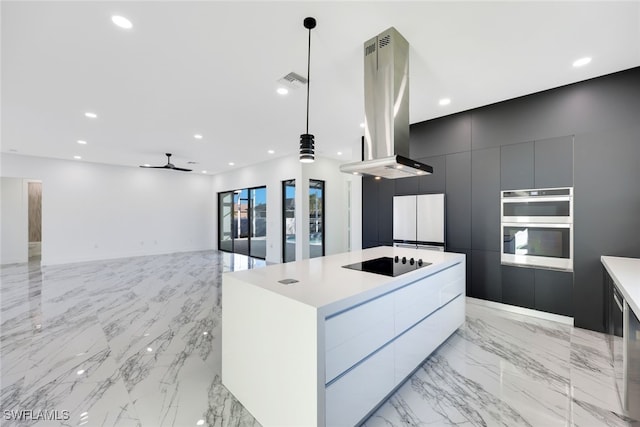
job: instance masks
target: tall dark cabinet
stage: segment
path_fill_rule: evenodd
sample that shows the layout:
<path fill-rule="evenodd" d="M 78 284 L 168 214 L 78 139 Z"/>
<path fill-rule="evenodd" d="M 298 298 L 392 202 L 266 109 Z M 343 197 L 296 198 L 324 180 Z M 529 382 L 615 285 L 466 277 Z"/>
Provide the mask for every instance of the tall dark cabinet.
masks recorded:
<path fill-rule="evenodd" d="M 574 317 L 575 326 L 602 331 L 603 304 L 599 257 L 605 255 L 640 257 L 640 241 L 634 231 L 640 230 L 640 107 L 640 67 L 411 125 L 410 156 L 435 167 L 433 176 L 379 181 L 363 177 L 363 247 L 392 243 L 392 195 L 423 194 L 437 192 L 446 192 L 446 232 L 447 250 L 467 254 L 467 295 L 474 297 Z M 508 189 L 566 187 L 574 187 L 574 273 L 504 266 L 500 262 L 500 191 Z"/>

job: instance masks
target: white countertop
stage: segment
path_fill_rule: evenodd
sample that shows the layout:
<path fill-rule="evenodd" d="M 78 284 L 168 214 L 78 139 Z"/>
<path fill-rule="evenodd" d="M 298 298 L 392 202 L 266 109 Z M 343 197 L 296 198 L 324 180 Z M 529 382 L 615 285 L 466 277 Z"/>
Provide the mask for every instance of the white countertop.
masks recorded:
<path fill-rule="evenodd" d="M 447 267 L 465 261 L 465 254 L 460 254 L 426 250 L 389 247 L 374 248 L 293 262 L 271 265 L 266 267 L 224 274 L 231 275 L 237 279 L 271 291 L 307 305 L 314 307 L 326 315 L 336 312 L 360 302 L 390 291 L 421 278 L 431 275 Z M 396 256 L 420 259 L 432 265 L 394 277 L 368 273 L 345 268 L 341 266 L 385 256 L 392 257 Z M 277 282 L 284 279 L 294 279 L 299 281 L 289 286 Z"/>
<path fill-rule="evenodd" d="M 640 259 L 608 256 L 602 256 L 601 261 L 619 289 L 622 293 L 629 306 L 633 311 L 637 317 L 640 317 Z"/>

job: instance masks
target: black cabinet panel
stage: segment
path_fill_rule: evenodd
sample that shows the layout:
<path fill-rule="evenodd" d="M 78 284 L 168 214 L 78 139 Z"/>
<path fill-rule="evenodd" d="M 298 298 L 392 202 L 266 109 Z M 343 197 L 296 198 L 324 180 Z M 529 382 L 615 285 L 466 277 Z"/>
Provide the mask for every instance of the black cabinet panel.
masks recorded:
<path fill-rule="evenodd" d="M 446 160 L 445 156 L 435 156 L 437 157 L 420 158 L 415 160 L 428 164 L 433 167 L 434 170 L 432 174 L 419 177 L 419 189 L 417 194 L 440 193 L 445 193 L 446 165 Z"/>
<path fill-rule="evenodd" d="M 381 246 L 381 245 L 379 242 L 375 241 L 363 241 L 362 244 L 362 249 L 364 249 Z"/>
<path fill-rule="evenodd" d="M 508 304 L 533 309 L 535 304 L 534 270 L 529 268 L 524 268 L 502 265 L 502 302 Z"/>
<path fill-rule="evenodd" d="M 385 245 L 393 243 L 393 197 L 395 193 L 395 180 L 389 179 L 382 179 L 373 181 L 378 184 L 378 205 L 376 208 L 378 211 L 378 241 Z"/>
<path fill-rule="evenodd" d="M 569 187 L 573 186 L 573 136 L 566 136 L 564 137 L 535 141 L 535 188 Z"/>
<path fill-rule="evenodd" d="M 378 242 L 378 188 L 377 181 L 370 177 L 362 177 L 362 240 L 364 246 L 364 242 Z"/>
<path fill-rule="evenodd" d="M 531 142 L 502 146 L 500 150 L 500 169 L 501 189 L 506 190 L 525 189 L 534 188 L 534 143 Z"/>
<path fill-rule="evenodd" d="M 594 330 L 602 330 L 603 304 L 600 259 L 601 255 L 640 257 L 640 240 L 637 235 L 640 226 L 640 126 L 636 125 L 632 127 L 616 129 L 595 133 L 575 135 L 574 160 L 574 268 L 575 276 L 574 299 L 574 317 L 576 326 Z"/>
<path fill-rule="evenodd" d="M 472 196 L 472 249 L 496 251 L 500 251 L 500 148 L 492 148 L 472 151 L 471 164 Z"/>
<path fill-rule="evenodd" d="M 411 158 L 417 159 L 442 155 L 471 150 L 471 113 L 465 112 L 411 125 L 410 132 L 410 148 Z"/>
<path fill-rule="evenodd" d="M 598 129 L 609 129 L 632 126 L 637 122 L 638 108 L 640 97 L 640 66 L 633 69 L 550 90 L 529 95 L 480 108 L 472 111 L 472 148 L 477 149 L 500 146 L 505 144 L 546 139 L 562 135 L 575 134 L 577 129 L 582 133 L 592 132 Z"/>
<path fill-rule="evenodd" d="M 472 268 L 472 275 L 471 293 L 469 296 L 497 302 L 502 302 L 502 292 L 500 256 L 499 252 L 489 251 L 473 250 L 471 258 Z"/>
<path fill-rule="evenodd" d="M 446 245 L 446 251 L 449 252 L 465 254 L 466 258 L 465 260 L 466 274 L 466 295 L 471 296 L 472 292 L 471 286 L 472 280 L 471 271 L 471 266 L 472 262 L 471 257 L 471 250 L 464 248 L 454 248 Z"/>
<path fill-rule="evenodd" d="M 561 315 L 573 316 L 573 274 L 569 272 L 565 272 L 546 270 L 535 270 L 535 309 Z M 601 275 L 598 275 L 598 283 L 601 288 Z"/>
<path fill-rule="evenodd" d="M 446 156 L 446 195 L 445 199 L 446 205 L 446 242 L 448 246 L 458 248 L 471 249 L 471 153 L 467 151 Z M 468 261 L 470 265 L 470 258 Z"/>
<path fill-rule="evenodd" d="M 406 178 L 394 179 L 395 185 L 395 195 L 399 196 L 406 195 L 414 195 L 418 194 L 419 188 L 419 181 L 420 177 L 410 177 Z"/>

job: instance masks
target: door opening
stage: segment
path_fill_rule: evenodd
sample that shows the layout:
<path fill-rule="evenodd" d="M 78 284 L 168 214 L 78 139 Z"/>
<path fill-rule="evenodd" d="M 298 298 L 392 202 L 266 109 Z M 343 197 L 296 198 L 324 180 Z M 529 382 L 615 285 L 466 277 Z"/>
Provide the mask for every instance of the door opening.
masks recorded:
<path fill-rule="evenodd" d="M 38 181 L 27 181 L 28 203 L 28 257 L 29 262 L 35 262 L 40 263 L 41 259 L 42 243 L 42 183 Z"/>

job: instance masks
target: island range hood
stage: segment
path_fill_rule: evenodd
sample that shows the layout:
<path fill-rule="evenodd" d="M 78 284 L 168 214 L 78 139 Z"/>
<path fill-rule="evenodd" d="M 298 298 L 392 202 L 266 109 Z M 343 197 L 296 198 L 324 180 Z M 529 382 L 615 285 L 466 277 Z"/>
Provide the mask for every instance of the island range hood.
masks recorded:
<path fill-rule="evenodd" d="M 392 27 L 364 43 L 365 127 L 363 161 L 341 165 L 340 170 L 345 173 L 360 174 L 392 179 L 429 174 L 433 172 L 433 167 L 409 158 L 409 43 L 395 28 Z"/>

